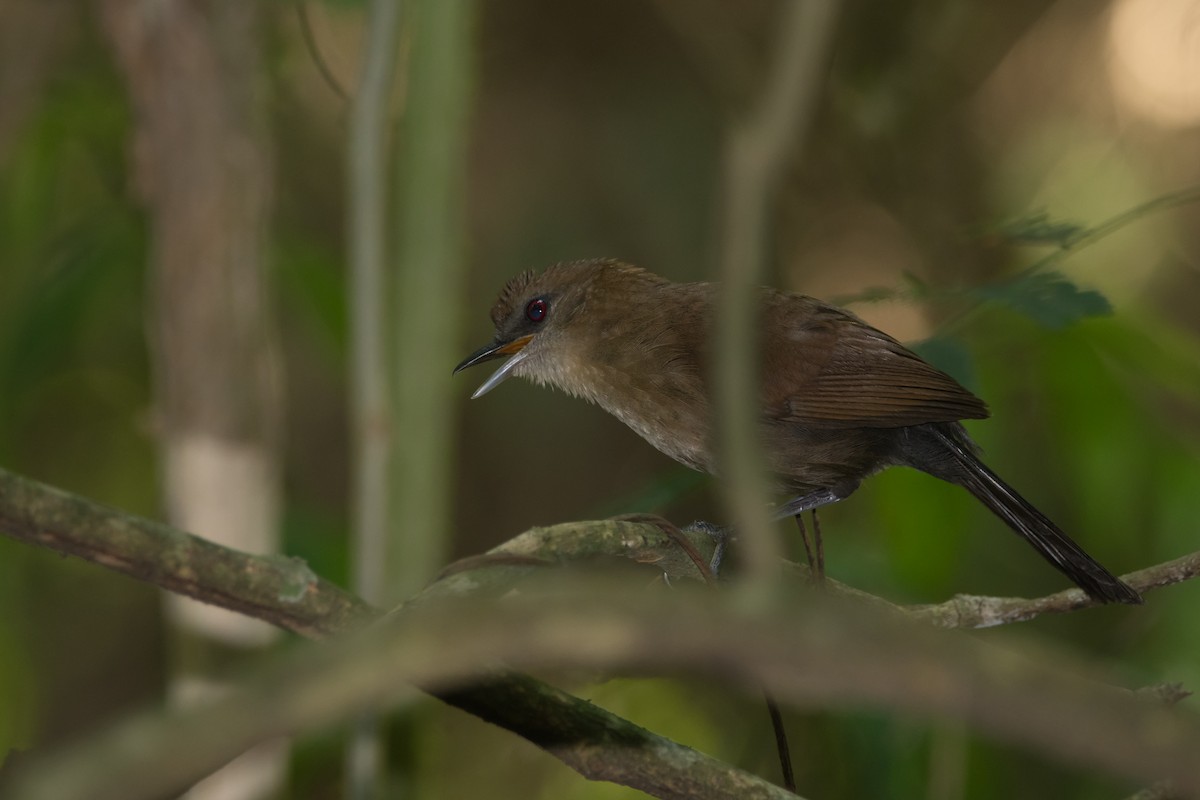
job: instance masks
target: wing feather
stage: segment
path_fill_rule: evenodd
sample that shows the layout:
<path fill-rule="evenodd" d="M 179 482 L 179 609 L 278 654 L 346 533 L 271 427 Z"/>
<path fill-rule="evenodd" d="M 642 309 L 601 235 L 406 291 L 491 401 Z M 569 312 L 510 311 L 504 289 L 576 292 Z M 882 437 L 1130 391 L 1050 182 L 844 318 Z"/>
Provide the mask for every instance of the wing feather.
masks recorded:
<path fill-rule="evenodd" d="M 872 327 L 850 313 L 804 296 L 771 294 L 764 312 L 773 316 L 767 329 L 787 331 L 787 336 L 777 338 L 766 354 L 764 369 L 768 375 L 765 403 L 768 415 L 815 427 L 896 427 L 988 417 L 986 405 L 947 374 L 933 367 L 894 339 Z"/>

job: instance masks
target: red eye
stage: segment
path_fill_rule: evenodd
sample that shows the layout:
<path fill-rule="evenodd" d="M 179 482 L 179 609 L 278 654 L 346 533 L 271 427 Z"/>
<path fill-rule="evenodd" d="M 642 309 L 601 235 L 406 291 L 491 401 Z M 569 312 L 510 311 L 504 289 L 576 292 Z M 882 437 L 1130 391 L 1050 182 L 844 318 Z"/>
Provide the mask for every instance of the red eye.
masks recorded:
<path fill-rule="evenodd" d="M 525 313 L 528 320 L 534 323 L 541 323 L 546 317 L 548 310 L 548 302 L 540 297 L 529 302 L 526 308 Z"/>

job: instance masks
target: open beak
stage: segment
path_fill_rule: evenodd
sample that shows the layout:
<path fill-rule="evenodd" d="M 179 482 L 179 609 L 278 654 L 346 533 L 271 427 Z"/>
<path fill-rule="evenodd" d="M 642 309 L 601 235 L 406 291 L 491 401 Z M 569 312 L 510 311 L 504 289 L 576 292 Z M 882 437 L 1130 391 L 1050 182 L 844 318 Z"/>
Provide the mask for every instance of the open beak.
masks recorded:
<path fill-rule="evenodd" d="M 530 354 L 524 349 L 534 337 L 531 333 L 508 342 L 488 345 L 476 351 L 455 367 L 454 374 L 469 367 L 505 356 L 510 356 L 472 395 L 470 399 L 475 399 L 490 391 L 506 379 L 517 365 Z"/>

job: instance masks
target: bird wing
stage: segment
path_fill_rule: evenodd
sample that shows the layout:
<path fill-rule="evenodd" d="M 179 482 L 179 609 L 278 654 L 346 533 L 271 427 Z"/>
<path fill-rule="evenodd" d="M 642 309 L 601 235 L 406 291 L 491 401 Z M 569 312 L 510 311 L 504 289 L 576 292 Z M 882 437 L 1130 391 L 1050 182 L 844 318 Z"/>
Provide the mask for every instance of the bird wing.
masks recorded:
<path fill-rule="evenodd" d="M 858 427 L 896 427 L 988 417 L 986 405 L 943 371 L 938 370 L 896 341 L 852 314 L 807 297 L 779 294 L 768 299 L 763 312 L 775 318 L 768 320 L 768 330 L 787 332 L 766 349 L 764 363 L 764 403 L 768 416 L 823 428 Z"/>

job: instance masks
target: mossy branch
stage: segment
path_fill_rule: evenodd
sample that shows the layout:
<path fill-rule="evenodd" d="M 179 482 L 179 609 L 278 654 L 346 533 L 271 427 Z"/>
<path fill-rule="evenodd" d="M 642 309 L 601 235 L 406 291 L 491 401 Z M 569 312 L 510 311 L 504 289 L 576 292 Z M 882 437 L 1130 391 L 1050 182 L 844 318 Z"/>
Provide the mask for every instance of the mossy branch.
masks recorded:
<path fill-rule="evenodd" d="M 296 655 L 246 683 L 234 696 L 203 709 L 142 718 L 31 769 L 12 797 L 78 797 L 129 796 L 130 787 L 177 787 L 255 740 L 347 717 L 369 705 L 400 702 L 409 682 L 535 743 L 588 777 L 623 783 L 659 797 L 783 797 L 779 787 L 661 737 L 526 676 L 489 674 L 483 665 L 501 662 L 517 668 L 552 665 L 619 670 L 682 670 L 769 689 L 783 700 L 822 707 L 868 703 L 915 713 L 958 716 L 981 729 L 1048 754 L 1147 781 L 1168 778 L 1187 791 L 1200 791 L 1200 767 L 1189 754 L 1200 748 L 1200 718 L 1184 708 L 1169 709 L 1087 678 L 1085 665 L 1062 664 L 1070 656 L 1036 657 L 1004 651 L 909 620 L 912 616 L 947 627 L 995 624 L 1088 605 L 1076 589 L 1036 600 L 959 598 L 940 605 L 882 614 L 841 594 L 887 602 L 835 585 L 831 593 L 804 591 L 753 616 L 729 607 L 719 591 L 602 591 L 577 574 L 548 603 L 540 580 L 565 574 L 545 567 L 607 556 L 651 565 L 679 580 L 702 574 L 669 525 L 619 520 L 579 523 L 530 530 L 484 556 L 461 563 L 386 620 L 361 631 L 381 613 L 324 581 L 295 560 L 247 555 L 0 470 L 0 528 L 18 539 L 79 556 L 158 585 L 316 637 L 359 630 L 338 646 Z M 1125 579 L 1142 591 L 1196 575 L 1200 553 L 1129 575 Z M 681 533 L 703 561 L 713 544 L 704 532 Z M 225 733 L 219 737 L 204 734 L 215 725 Z"/>
<path fill-rule="evenodd" d="M 382 617 L 384 613 L 315 574 L 300 559 L 249 554 L 226 548 L 163 524 L 90 501 L 76 495 L 0 470 L 0 532 L 33 545 L 78 557 L 179 594 L 257 618 L 315 640 L 357 631 Z M 678 797 L 677 788 L 700 782 L 713 787 L 712 797 L 795 798 L 771 783 L 646 730 L 585 701 L 528 676 L 509 674 L 440 694 L 444 701 L 530 741 L 589 779 L 612 781 L 640 789 L 655 797 Z M 674 557 L 661 531 L 652 525 L 606 521 L 535 530 L 507 545 L 510 556 L 547 557 L 557 529 L 581 557 L 604 552 L 639 559 L 656 559 L 661 552 L 665 568 Z M 91 771 L 59 770 L 53 761 L 29 776 L 20 797 L 99 797 L 100 787 Z M 119 756 L 101 750 L 90 762 L 120 797 L 129 797 L 130 785 L 121 786 L 112 759 L 130 755 L 122 746 L 158 740 L 157 732 L 143 739 L 139 728 L 110 741 Z M 448 576 L 422 598 L 467 594 L 472 587 L 490 583 L 483 569 Z M 177 789 L 182 775 L 203 775 L 172 759 L 154 768 Z M 177 756 L 198 755 L 201 749 L 193 746 Z M 72 777 L 69 786 L 56 782 Z"/>

